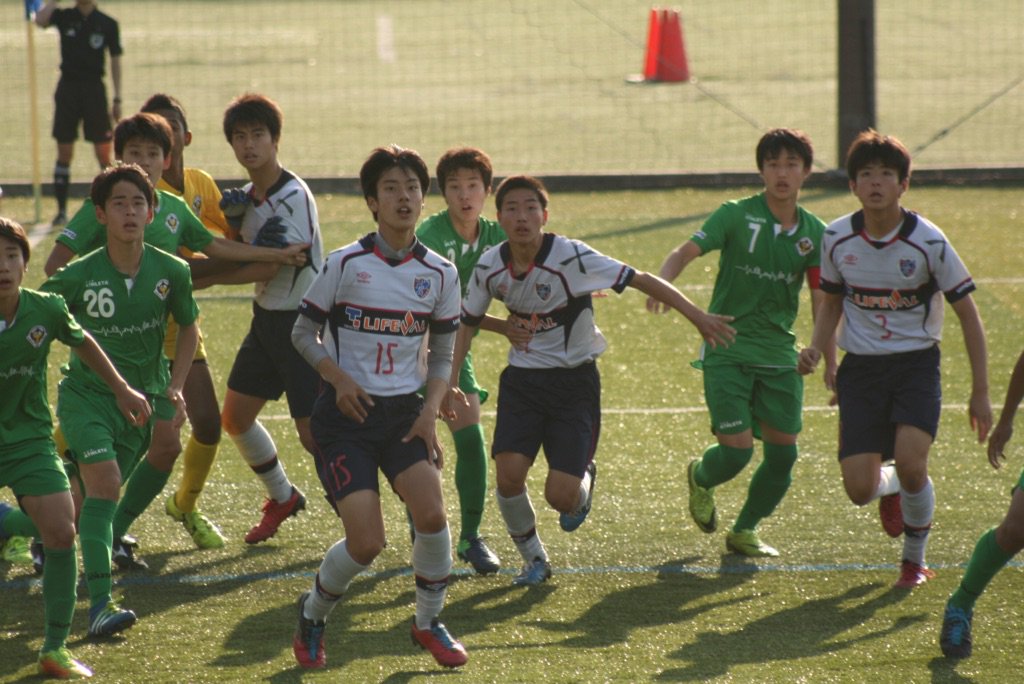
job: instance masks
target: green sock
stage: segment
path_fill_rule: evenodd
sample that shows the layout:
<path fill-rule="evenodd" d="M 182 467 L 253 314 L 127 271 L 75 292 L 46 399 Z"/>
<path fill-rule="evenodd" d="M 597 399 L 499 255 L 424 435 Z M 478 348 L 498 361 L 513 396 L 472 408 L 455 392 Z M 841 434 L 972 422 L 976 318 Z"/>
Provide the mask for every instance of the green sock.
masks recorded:
<path fill-rule="evenodd" d="M 142 459 L 128 480 L 113 519 L 113 538 L 117 539 L 124 535 L 137 517 L 143 513 L 150 504 L 162 491 L 170 476 L 170 472 L 162 472 L 153 467 L 146 459 Z"/>
<path fill-rule="evenodd" d="M 704 488 L 711 488 L 728 481 L 735 477 L 749 462 L 753 453 L 753 447 L 744 449 L 715 444 L 706 449 L 696 469 L 694 477 L 697 484 Z"/>
<path fill-rule="evenodd" d="M 479 423 L 461 429 L 453 433 L 456 454 L 455 481 L 459 497 L 461 520 L 460 540 L 468 540 L 478 536 L 486 498 L 488 467 L 483 428 Z"/>
<path fill-rule="evenodd" d="M 104 606 L 110 601 L 112 584 L 111 576 L 112 526 L 116 502 L 110 500 L 87 497 L 83 503 L 79 519 L 79 536 L 82 549 L 83 562 L 90 599 L 90 611 L 98 606 Z"/>
<path fill-rule="evenodd" d="M 958 588 L 950 598 L 949 603 L 965 610 L 972 610 L 975 602 L 991 580 L 1006 564 L 1016 554 L 1008 553 L 1001 548 L 996 541 L 995 528 L 992 528 L 980 537 L 973 552 L 962 580 Z"/>
<path fill-rule="evenodd" d="M 791 472 L 798 455 L 797 445 L 783 445 L 764 443 L 764 459 L 753 475 L 749 487 L 747 498 L 734 524 L 733 531 L 753 530 L 761 520 L 771 514 L 784 497 L 792 481 Z"/>
<path fill-rule="evenodd" d="M 0 526 L 0 538 L 4 538 L 12 536 L 33 537 L 39 537 L 38 530 L 30 518 L 19 508 L 12 508 L 3 519 L 3 523 Z"/>
<path fill-rule="evenodd" d="M 43 567 L 43 591 L 45 622 L 45 636 L 42 651 L 56 650 L 64 646 L 69 635 L 76 602 L 77 569 L 76 556 L 76 549 L 74 543 L 70 549 L 60 549 L 44 548 L 46 562 Z"/>

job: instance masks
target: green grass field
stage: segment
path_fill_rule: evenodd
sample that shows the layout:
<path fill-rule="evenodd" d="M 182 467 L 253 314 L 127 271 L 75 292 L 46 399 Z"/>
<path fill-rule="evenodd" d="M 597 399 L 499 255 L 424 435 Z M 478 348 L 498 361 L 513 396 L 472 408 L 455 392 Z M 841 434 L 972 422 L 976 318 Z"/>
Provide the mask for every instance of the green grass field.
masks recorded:
<path fill-rule="evenodd" d="M 240 539 L 257 518 L 263 490 L 226 439 L 200 504 L 231 540 L 223 551 L 196 551 L 186 534 L 155 505 L 133 527 L 152 570 L 144 575 L 121 575 L 115 592 L 141 621 L 121 639 L 86 641 L 85 597 L 78 604 L 70 646 L 106 682 L 552 682 L 1006 682 L 1018 677 L 1020 611 L 1016 609 L 1024 583 L 1019 563 L 1001 573 L 976 607 L 974 658 L 957 664 L 943 660 L 937 646 L 941 612 L 980 533 L 1000 520 L 1023 462 L 1019 443 L 1010 446 L 1008 467 L 995 473 L 969 431 L 965 409 L 970 379 L 955 315 L 947 313 L 944 368 L 945 412 L 931 464 L 938 502 L 928 559 L 938 578 L 909 594 L 893 591 L 901 545 L 883 535 L 874 506 L 857 509 L 844 496 L 835 459 L 836 420 L 819 375 L 807 382 L 805 428 L 793 487 L 773 517 L 762 524 L 762 537 L 783 552 L 779 559 L 753 563 L 724 553 L 724 531 L 704 536 L 686 513 L 685 465 L 710 442 L 699 373 L 689 367 L 699 339 L 682 318 L 648 315 L 637 291 L 594 300 L 599 324 L 611 343 L 601 362 L 604 420 L 594 512 L 573 535 L 560 532 L 556 514 L 539 502 L 546 465 L 536 468 L 530 480 L 538 510 L 538 528 L 556 569 L 552 582 L 529 591 L 509 585 L 519 560 L 491 500 L 482 527 L 506 567 L 497 577 L 471 577 L 459 563 L 443 619 L 470 651 L 470 663 L 460 671 L 444 672 L 408 640 L 414 598 L 405 519 L 394 496 L 382 497 L 391 544 L 331 616 L 326 637 L 327 671 L 300 672 L 290 652 L 296 598 L 310 583 L 325 549 L 342 535 L 339 522 L 321 498 L 311 458 L 302 452 L 281 404 L 269 404 L 266 419 L 290 476 L 309 496 L 309 508 L 268 543 L 247 548 Z M 1017 189 L 912 188 L 905 202 L 942 226 L 980 283 L 976 297 L 989 333 L 991 399 L 998 413 L 1020 344 L 1024 286 L 1019 267 L 1024 240 L 1018 225 L 1024 202 Z M 691 233 L 718 203 L 743 191 L 676 191 L 554 195 L 549 229 L 577 237 L 644 270 L 656 271 L 665 253 Z M 42 588 L 29 569 L 0 564 L 0 681 L 31 681 L 42 632 Z M 245 287 L 202 292 L 200 303 L 212 368 L 220 391 L 249 319 Z M 357 197 L 318 197 L 326 245 L 334 248 L 371 229 L 369 214 Z M 706 305 L 716 266 L 713 256 L 696 262 L 676 283 L 695 300 Z M 474 355 L 485 386 L 494 388 L 505 357 L 501 341 L 481 335 Z M 856 207 L 849 193 L 814 190 L 804 193 L 804 205 L 829 220 Z M 742 502 L 752 468 L 717 492 L 723 528 L 731 524 Z M 31 215 L 30 199 L 6 198 L 0 213 L 23 218 Z M 37 248 L 26 284 L 37 285 L 51 236 Z M 446 468 L 448 510 L 457 515 L 450 463 Z M 808 340 L 810 315 L 803 311 L 799 338 Z M 443 200 L 432 194 L 426 211 L 438 211 Z"/>

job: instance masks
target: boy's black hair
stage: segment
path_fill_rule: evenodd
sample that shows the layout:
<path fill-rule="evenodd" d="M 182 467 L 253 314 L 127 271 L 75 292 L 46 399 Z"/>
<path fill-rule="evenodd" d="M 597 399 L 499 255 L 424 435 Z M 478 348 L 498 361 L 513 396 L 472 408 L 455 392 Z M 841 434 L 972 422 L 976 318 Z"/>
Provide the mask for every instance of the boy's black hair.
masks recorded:
<path fill-rule="evenodd" d="M 149 207 L 155 206 L 155 193 L 154 188 L 147 174 L 139 165 L 132 163 L 126 164 L 120 163 L 109 167 L 100 172 L 94 179 L 91 186 L 90 197 L 95 207 L 105 208 L 105 203 L 111 196 L 114 185 L 122 180 L 133 184 L 142 191 L 147 200 Z"/>
<path fill-rule="evenodd" d="M 756 159 L 758 171 L 762 171 L 765 161 L 777 158 L 785 151 L 789 151 L 801 157 L 804 163 L 804 167 L 809 170 L 812 166 L 814 153 L 812 142 L 807 134 L 797 129 L 783 128 L 778 128 L 767 131 L 761 138 L 756 148 Z"/>
<path fill-rule="evenodd" d="M 425 162 L 418 152 L 393 144 L 386 147 L 379 147 L 374 149 L 361 167 L 359 177 L 364 199 L 377 198 L 377 184 L 381 177 L 392 168 L 397 167 L 413 172 L 419 180 L 423 195 L 427 194 L 430 184 L 429 170 Z M 375 221 L 378 213 L 373 212 Z"/>
<path fill-rule="evenodd" d="M 846 169 L 849 180 L 854 181 L 859 171 L 870 164 L 877 163 L 885 167 L 895 169 L 898 173 L 898 178 L 901 183 L 910 176 L 911 168 L 911 155 L 903 143 L 893 136 L 884 136 L 871 128 L 860 133 L 848 147 Z"/>
<path fill-rule="evenodd" d="M 114 141 L 115 155 L 120 158 L 126 146 L 130 141 L 138 139 L 158 144 L 163 150 L 165 157 L 171 152 L 173 134 L 170 125 L 165 118 L 157 114 L 146 112 L 139 112 L 120 121 L 114 129 Z"/>
<path fill-rule="evenodd" d="M 237 97 L 230 103 L 225 111 L 223 121 L 223 130 L 227 140 L 230 144 L 235 127 L 239 125 L 262 125 L 266 127 L 275 143 L 279 141 L 283 125 L 283 113 L 279 105 L 273 100 L 259 93 L 246 93 Z"/>
<path fill-rule="evenodd" d="M 500 213 L 505 196 L 512 190 L 517 189 L 527 189 L 533 191 L 536 195 L 543 209 L 546 210 L 549 202 L 549 195 L 542 181 L 534 177 L 526 175 L 516 175 L 505 178 L 499 185 L 495 195 L 496 208 Z"/>
<path fill-rule="evenodd" d="M 490 191 L 493 178 L 493 168 L 489 156 L 482 149 L 471 147 L 452 148 L 445 152 L 437 163 L 436 176 L 440 191 L 444 192 L 445 184 L 448 177 L 460 169 L 466 169 L 479 171 L 486 190 Z"/>
<path fill-rule="evenodd" d="M 5 217 L 0 216 L 0 239 L 4 239 L 16 243 L 22 252 L 24 262 L 27 264 L 30 258 L 31 248 L 26 232 L 23 226 L 15 220 Z"/>
<path fill-rule="evenodd" d="M 139 110 L 143 112 L 159 114 L 163 111 L 174 111 L 181 120 L 184 131 L 188 134 L 189 128 L 185 111 L 183 106 L 178 99 L 166 93 L 156 93 L 149 97 Z"/>

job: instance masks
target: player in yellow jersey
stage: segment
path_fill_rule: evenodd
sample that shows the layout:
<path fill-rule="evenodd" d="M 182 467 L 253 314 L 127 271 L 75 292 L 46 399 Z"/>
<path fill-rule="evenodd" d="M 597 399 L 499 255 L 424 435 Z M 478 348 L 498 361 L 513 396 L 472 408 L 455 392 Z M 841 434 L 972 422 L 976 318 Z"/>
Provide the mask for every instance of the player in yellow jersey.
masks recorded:
<path fill-rule="evenodd" d="M 218 528 L 197 507 L 197 499 L 204 486 L 216 455 L 221 437 L 220 408 L 208 363 L 202 335 L 184 389 L 188 418 L 193 432 L 183 450 L 183 470 L 177 491 L 166 499 L 165 510 L 168 515 L 182 524 L 199 548 L 222 548 L 225 540 Z M 221 192 L 210 175 L 201 169 L 185 167 L 183 155 L 192 138 L 184 108 L 178 100 L 170 95 L 158 93 L 151 96 L 143 105 L 140 111 L 161 115 L 169 122 L 173 133 L 169 167 L 165 169 L 156 188 L 182 197 L 211 233 L 235 240 L 237 234 L 228 224 L 220 208 Z M 177 326 L 172 324 L 168 329 L 164 352 L 173 365 Z M 179 443 L 154 443 L 150 450 L 181 447 Z M 180 255 L 188 258 L 191 264 L 199 261 L 191 251 L 183 248 Z"/>

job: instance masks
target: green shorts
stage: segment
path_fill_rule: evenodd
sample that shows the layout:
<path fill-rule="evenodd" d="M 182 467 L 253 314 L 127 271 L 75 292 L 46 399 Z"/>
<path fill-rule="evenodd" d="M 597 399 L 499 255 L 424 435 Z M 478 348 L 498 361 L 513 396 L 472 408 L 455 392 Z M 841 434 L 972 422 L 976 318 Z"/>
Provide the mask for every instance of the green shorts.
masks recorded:
<path fill-rule="evenodd" d="M 468 351 L 460 369 L 459 380 L 459 387 L 465 395 L 478 394 L 481 405 L 485 402 L 489 395 L 488 391 L 484 389 L 478 384 L 472 361 L 472 352 Z"/>
<path fill-rule="evenodd" d="M 52 438 L 46 437 L 23 442 L 10 446 L 5 446 L 3 455 L 0 459 L 0 487 L 9 486 L 19 499 L 23 496 L 43 496 L 70 490 L 62 462 L 57 453 Z"/>
<path fill-rule="evenodd" d="M 116 459 L 123 482 L 127 480 L 140 458 L 149 449 L 153 420 L 174 418 L 174 405 L 164 395 L 153 395 L 149 397 L 153 410 L 153 418 L 144 426 L 131 426 L 122 415 L 112 394 L 83 388 L 69 383 L 66 379 L 58 386 L 58 401 L 57 412 L 70 453 L 71 460 L 78 466 Z"/>
<path fill-rule="evenodd" d="M 802 428 L 803 379 L 795 369 L 759 366 L 737 365 L 708 366 L 703 366 L 705 399 L 711 416 L 712 430 L 715 434 L 737 434 L 751 428 L 755 437 L 760 438 L 760 423 L 786 434 L 798 434 Z"/>

